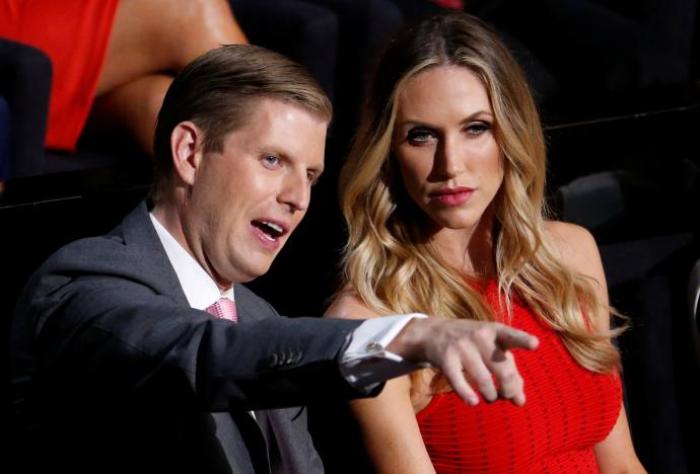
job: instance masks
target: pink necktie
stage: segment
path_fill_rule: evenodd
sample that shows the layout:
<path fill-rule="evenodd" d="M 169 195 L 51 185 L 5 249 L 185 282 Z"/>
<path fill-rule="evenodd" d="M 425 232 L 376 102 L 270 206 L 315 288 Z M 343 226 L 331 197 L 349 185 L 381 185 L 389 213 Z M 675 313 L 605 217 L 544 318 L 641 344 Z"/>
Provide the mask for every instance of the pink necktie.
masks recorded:
<path fill-rule="evenodd" d="M 235 322 L 238 320 L 236 307 L 235 302 L 228 298 L 221 298 L 205 309 L 207 312 L 213 315 L 218 318 L 225 319 Z"/>

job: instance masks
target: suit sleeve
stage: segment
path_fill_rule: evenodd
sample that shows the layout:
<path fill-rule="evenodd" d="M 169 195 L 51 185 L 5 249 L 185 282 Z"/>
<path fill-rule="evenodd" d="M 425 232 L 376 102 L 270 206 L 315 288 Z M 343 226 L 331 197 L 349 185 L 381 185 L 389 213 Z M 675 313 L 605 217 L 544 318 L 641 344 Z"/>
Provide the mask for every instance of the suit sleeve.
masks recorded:
<path fill-rule="evenodd" d="M 32 374 L 35 382 L 65 396 L 96 397 L 160 397 L 165 400 L 195 404 L 208 411 L 228 410 L 234 407 L 248 409 L 283 407 L 305 404 L 319 396 L 352 397 L 367 395 L 367 391 L 351 387 L 339 371 L 339 358 L 358 322 L 309 318 L 274 317 L 237 325 L 226 321 L 212 319 L 207 313 L 182 306 L 139 282 L 108 275 L 86 275 L 46 274 L 39 277 L 17 309 L 15 350 L 20 374 Z"/>

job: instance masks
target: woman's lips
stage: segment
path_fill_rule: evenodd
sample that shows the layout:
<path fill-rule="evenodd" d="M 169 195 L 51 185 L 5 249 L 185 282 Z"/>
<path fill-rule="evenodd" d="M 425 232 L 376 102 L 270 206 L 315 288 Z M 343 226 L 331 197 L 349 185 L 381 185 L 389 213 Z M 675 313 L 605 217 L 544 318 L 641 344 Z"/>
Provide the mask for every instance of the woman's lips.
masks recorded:
<path fill-rule="evenodd" d="M 458 206 L 468 201 L 475 191 L 475 188 L 461 187 L 454 188 L 444 188 L 429 194 L 430 198 L 446 206 Z"/>

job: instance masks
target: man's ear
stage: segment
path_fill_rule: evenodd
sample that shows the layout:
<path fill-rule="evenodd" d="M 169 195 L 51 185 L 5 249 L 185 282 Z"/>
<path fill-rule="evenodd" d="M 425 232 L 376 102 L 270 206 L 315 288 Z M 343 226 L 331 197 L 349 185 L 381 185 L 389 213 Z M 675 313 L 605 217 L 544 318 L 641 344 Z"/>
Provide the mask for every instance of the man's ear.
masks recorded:
<path fill-rule="evenodd" d="M 173 130 L 170 138 L 171 152 L 175 174 L 184 182 L 189 185 L 193 184 L 195 180 L 197 171 L 201 163 L 203 151 L 204 132 L 191 121 L 184 121 L 176 125 Z"/>

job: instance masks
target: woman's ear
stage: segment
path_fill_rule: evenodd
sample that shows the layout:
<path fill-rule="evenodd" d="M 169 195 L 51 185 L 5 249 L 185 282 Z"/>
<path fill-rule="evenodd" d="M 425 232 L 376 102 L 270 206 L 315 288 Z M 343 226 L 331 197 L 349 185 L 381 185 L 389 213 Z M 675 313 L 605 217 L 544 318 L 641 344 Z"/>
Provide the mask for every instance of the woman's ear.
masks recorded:
<path fill-rule="evenodd" d="M 204 133 L 192 121 L 184 121 L 176 125 L 173 130 L 170 138 L 171 152 L 175 174 L 185 183 L 189 185 L 193 185 L 195 180 L 197 171 L 201 163 L 203 152 Z"/>

